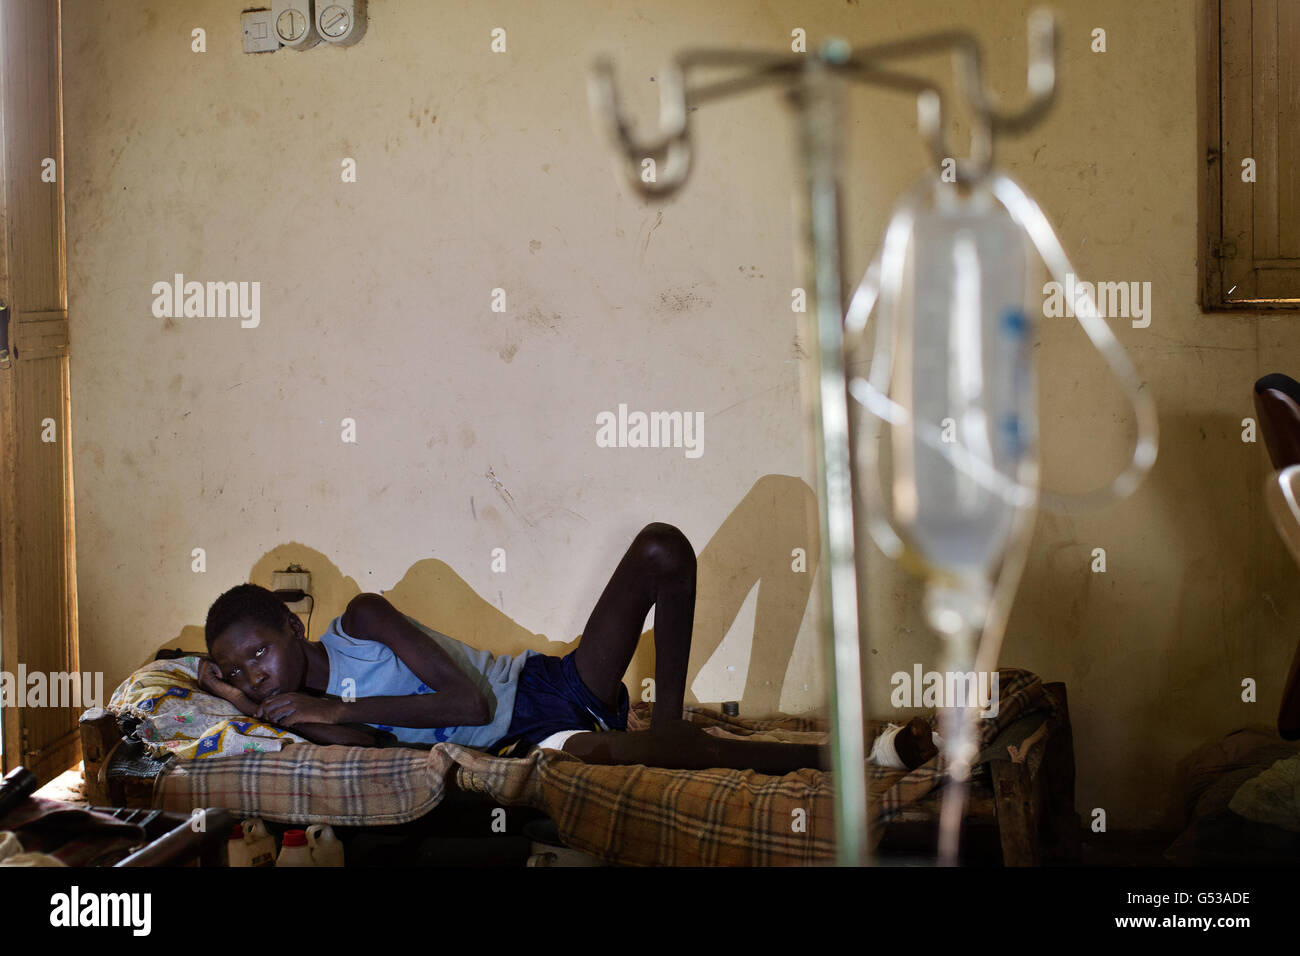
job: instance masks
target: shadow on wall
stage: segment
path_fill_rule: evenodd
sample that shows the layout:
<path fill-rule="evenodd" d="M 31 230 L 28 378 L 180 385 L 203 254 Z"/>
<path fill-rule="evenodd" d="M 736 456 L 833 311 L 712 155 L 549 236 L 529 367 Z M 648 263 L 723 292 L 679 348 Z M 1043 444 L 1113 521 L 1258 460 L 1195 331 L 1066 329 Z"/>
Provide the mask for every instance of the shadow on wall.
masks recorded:
<path fill-rule="evenodd" d="M 697 553 L 697 596 L 685 702 L 699 704 L 690 687 L 728 632 L 748 594 L 758 585 L 753 640 L 742 703 L 746 715 L 757 717 L 778 713 L 783 685 L 807 605 L 820 554 L 815 494 L 804 480 L 790 476 L 769 475 L 759 479 L 703 548 L 693 540 Z M 424 558 L 412 565 L 392 589 L 382 592 L 395 607 L 429 627 L 476 647 L 487 648 L 495 654 L 518 654 L 528 649 L 560 657 L 576 647 L 580 637 L 566 643 L 550 641 L 515 621 L 473 590 L 445 561 Z M 308 632 L 313 641 L 362 589 L 321 552 L 292 541 L 272 549 L 254 564 L 247 581 L 270 588 L 273 571 L 296 563 L 311 573 L 315 601 Z M 653 628 L 645 632 L 624 680 L 634 701 L 640 698 L 641 680 L 654 674 Z M 204 648 L 203 626 L 188 626 L 162 647 Z M 589 604 L 593 609 L 607 581 L 594 582 Z"/>

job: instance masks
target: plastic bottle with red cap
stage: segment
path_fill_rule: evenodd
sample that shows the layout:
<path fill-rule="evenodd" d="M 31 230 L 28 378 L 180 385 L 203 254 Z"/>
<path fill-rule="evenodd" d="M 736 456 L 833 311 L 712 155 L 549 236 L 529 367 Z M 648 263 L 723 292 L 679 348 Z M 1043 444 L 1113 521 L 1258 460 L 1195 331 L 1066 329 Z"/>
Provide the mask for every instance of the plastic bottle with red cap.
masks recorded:
<path fill-rule="evenodd" d="M 292 829 L 284 832 L 279 856 L 276 861 L 276 867 L 310 867 L 316 865 L 312 858 L 308 844 L 306 832 L 301 829 Z"/>

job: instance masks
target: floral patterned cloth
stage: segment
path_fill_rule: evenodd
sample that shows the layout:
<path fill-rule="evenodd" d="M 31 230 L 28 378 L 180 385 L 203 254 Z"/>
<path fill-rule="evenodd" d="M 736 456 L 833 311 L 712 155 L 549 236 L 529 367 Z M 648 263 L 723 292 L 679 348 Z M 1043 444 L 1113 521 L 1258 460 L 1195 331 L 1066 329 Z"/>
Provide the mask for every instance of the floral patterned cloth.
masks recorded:
<path fill-rule="evenodd" d="M 233 704 L 199 689 L 197 676 L 200 657 L 191 656 L 169 660 L 151 662 L 138 670 L 114 691 L 107 706 L 109 711 L 120 716 L 132 716 L 140 721 L 136 733 L 157 757 L 174 754 L 179 759 L 207 758 L 249 753 L 278 752 L 285 744 L 305 741 L 302 737 L 241 713 Z"/>

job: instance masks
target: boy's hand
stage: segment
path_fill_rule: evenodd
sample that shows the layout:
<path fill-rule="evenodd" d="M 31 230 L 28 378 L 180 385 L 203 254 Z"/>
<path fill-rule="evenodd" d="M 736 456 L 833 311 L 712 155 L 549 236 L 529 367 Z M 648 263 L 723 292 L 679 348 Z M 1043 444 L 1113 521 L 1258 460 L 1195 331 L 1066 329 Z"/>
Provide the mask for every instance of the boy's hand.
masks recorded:
<path fill-rule="evenodd" d="M 337 724 L 340 718 L 340 702 L 328 700 L 308 694 L 294 692 L 280 694 L 263 701 L 260 708 L 255 716 L 285 726 L 293 726 L 299 724 Z"/>
<path fill-rule="evenodd" d="M 220 669 L 210 660 L 204 659 L 200 661 L 198 672 L 198 681 L 200 688 L 206 692 L 222 698 L 236 705 L 246 716 L 253 716 L 258 705 L 237 688 L 222 679 Z"/>
<path fill-rule="evenodd" d="M 203 659 L 199 661 L 198 676 L 198 681 L 200 688 L 207 692 L 224 697 L 230 692 L 237 689 L 222 679 L 220 669 L 211 660 Z"/>

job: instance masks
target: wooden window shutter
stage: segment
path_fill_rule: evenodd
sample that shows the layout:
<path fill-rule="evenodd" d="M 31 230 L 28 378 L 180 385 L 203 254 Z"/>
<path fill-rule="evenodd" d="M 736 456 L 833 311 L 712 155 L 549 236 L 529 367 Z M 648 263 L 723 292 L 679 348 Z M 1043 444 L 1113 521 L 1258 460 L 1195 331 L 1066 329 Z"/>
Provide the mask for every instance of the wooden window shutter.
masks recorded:
<path fill-rule="evenodd" d="M 1300 0 L 1206 0 L 1202 20 L 1202 140 L 1203 144 L 1201 277 L 1202 305 L 1204 309 L 1300 309 Z"/>

